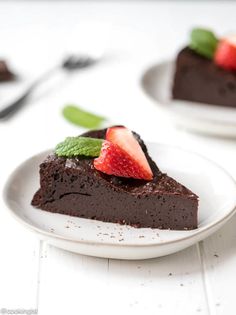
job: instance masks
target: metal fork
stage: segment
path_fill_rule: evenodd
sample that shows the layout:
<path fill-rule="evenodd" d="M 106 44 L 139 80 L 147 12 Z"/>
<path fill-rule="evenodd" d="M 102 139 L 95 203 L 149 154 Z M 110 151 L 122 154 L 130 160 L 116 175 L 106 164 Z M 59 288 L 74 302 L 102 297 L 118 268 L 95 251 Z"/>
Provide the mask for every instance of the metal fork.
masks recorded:
<path fill-rule="evenodd" d="M 38 78 L 19 96 L 12 102 L 11 103 L 6 105 L 1 111 L 0 109 L 0 120 L 7 119 L 13 116 L 18 110 L 22 108 L 26 101 L 36 88 L 37 87 L 43 82 L 48 79 L 60 69 L 63 69 L 67 71 L 72 71 L 88 67 L 92 65 L 100 59 L 98 58 L 87 55 L 72 55 L 68 57 L 60 64 L 43 74 Z"/>

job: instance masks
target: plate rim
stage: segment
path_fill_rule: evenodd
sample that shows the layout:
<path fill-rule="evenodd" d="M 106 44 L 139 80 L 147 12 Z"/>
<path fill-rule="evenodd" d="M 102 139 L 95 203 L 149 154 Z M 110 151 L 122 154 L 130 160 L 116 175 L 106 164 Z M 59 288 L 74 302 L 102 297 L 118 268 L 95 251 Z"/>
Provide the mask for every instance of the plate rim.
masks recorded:
<path fill-rule="evenodd" d="M 204 227 L 195 229 L 193 230 L 185 231 L 186 233 L 194 231 L 189 235 L 188 235 L 175 239 L 158 243 L 145 243 L 141 244 L 127 243 L 111 243 L 104 241 L 91 241 L 84 239 L 75 239 L 68 237 L 63 236 L 59 234 L 49 232 L 35 226 L 26 221 L 18 215 L 17 215 L 15 211 L 11 209 L 10 205 L 8 203 L 7 192 L 10 186 L 12 179 L 19 170 L 20 169 L 31 160 L 41 155 L 46 155 L 54 150 L 50 149 L 39 152 L 24 160 L 11 172 L 4 184 L 2 192 L 2 195 L 5 207 L 10 214 L 19 222 L 25 226 L 30 230 L 44 236 L 58 240 L 82 244 L 93 245 L 105 246 L 128 247 L 160 247 L 173 244 L 177 244 L 203 235 L 204 239 L 204 233 L 208 230 L 214 232 L 218 225 L 220 227 L 225 223 L 235 214 L 236 210 L 236 194 L 235 197 L 234 204 L 233 206 L 224 217 L 219 220 L 215 220 Z M 189 153 L 194 155 L 212 164 L 227 176 L 232 183 L 236 190 L 236 180 L 220 165 L 216 162 L 205 156 L 200 153 L 196 152 L 192 150 L 184 149 L 179 146 L 162 143 L 152 142 L 146 141 L 147 145 L 160 145 L 164 147 L 175 149 Z M 153 229 L 151 230 L 159 231 L 159 229 Z M 101 222 L 98 220 L 92 220 L 94 221 Z M 107 223 L 112 225 L 112 222 Z M 57 215 L 61 215 L 56 213 L 55 213 Z"/>

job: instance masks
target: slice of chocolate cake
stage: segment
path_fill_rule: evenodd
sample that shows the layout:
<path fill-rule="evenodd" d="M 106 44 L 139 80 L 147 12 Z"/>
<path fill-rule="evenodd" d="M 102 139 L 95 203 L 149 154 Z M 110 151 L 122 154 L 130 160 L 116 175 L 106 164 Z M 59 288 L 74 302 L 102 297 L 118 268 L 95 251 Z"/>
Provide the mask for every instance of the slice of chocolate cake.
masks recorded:
<path fill-rule="evenodd" d="M 1 60 L 0 61 L 0 82 L 9 81 L 14 79 L 15 77 L 15 76 L 9 69 L 5 61 Z"/>
<path fill-rule="evenodd" d="M 176 62 L 176 67 L 172 92 L 173 99 L 204 103 L 208 104 L 232 107 L 236 107 L 236 71 L 225 70 L 213 62 L 213 60 L 206 58 L 195 52 L 191 48 L 186 47 L 178 54 Z"/>
<path fill-rule="evenodd" d="M 48 156 L 44 162 L 40 165 L 40 188 L 33 198 L 32 205 L 36 207 L 47 211 L 103 221 L 132 225 L 136 227 L 157 228 L 165 229 L 188 230 L 197 228 L 198 197 L 188 189 L 167 175 L 161 172 L 149 155 L 146 147 L 144 143 L 135 132 L 133 135 L 141 147 L 141 149 L 144 153 L 153 175 L 152 180 L 148 180 L 120 177 L 112 175 L 108 175 L 98 170 L 94 167 L 94 158 L 82 157 L 67 158 L 59 157 L 54 153 Z M 103 130 L 91 131 L 82 136 L 101 139 L 105 139 L 106 135 L 106 129 Z"/>

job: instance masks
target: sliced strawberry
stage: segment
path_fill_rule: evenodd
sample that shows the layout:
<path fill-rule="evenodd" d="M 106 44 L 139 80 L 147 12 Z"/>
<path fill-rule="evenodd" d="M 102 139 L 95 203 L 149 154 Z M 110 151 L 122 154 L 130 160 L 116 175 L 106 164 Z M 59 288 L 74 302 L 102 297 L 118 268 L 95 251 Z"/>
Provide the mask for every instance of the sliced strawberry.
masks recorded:
<path fill-rule="evenodd" d="M 227 70 L 236 70 L 236 36 L 232 36 L 223 39 L 219 42 L 215 53 L 214 60 L 216 64 L 223 68 Z"/>
<path fill-rule="evenodd" d="M 142 179 L 147 180 L 151 180 L 153 177 L 152 173 L 148 169 L 148 171 L 144 168 L 134 159 L 125 151 L 116 144 L 109 141 L 105 140 L 102 145 L 100 156 L 94 160 L 94 167 L 98 170 L 104 173 L 117 176 L 131 178 Z"/>
<path fill-rule="evenodd" d="M 111 142 L 116 144 L 128 154 L 130 158 L 131 159 L 136 162 L 143 171 L 147 174 L 148 174 L 147 179 L 151 179 L 153 178 L 153 174 L 149 164 L 143 151 L 140 145 L 134 136 L 131 130 L 121 126 L 122 127 L 112 127 L 107 129 L 106 135 L 106 139 Z"/>

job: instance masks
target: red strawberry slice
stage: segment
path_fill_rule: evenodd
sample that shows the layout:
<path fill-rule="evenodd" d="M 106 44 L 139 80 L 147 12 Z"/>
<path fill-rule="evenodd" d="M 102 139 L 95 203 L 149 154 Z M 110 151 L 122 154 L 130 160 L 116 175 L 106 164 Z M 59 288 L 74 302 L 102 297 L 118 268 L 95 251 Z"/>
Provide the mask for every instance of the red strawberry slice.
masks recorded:
<path fill-rule="evenodd" d="M 149 179 L 153 177 L 152 171 L 145 155 L 140 145 L 136 139 L 135 138 L 131 130 L 130 130 L 125 127 L 112 127 L 107 129 L 106 138 L 109 141 L 116 144 L 129 155 L 130 159 L 131 159 L 136 162 L 139 166 L 141 168 L 145 171 L 145 173 L 149 174 Z"/>
<path fill-rule="evenodd" d="M 102 145 L 100 156 L 94 160 L 94 167 L 98 170 L 104 173 L 117 176 L 131 178 L 142 179 L 147 180 L 151 180 L 153 177 L 151 170 L 147 169 L 142 165 L 141 165 L 125 151 L 116 144 L 109 141 L 105 140 Z"/>
<path fill-rule="evenodd" d="M 143 151 L 140 145 L 134 136 L 132 132 L 132 131 L 125 127 L 121 126 L 119 127 L 112 127 L 107 129 L 106 135 L 106 139 L 111 142 L 116 144 L 126 152 L 130 157 L 132 159 L 138 164 L 141 169 L 143 169 L 143 172 L 147 174 L 147 179 L 151 179 L 153 178 L 153 174 L 149 164 Z"/>
<path fill-rule="evenodd" d="M 235 35 L 223 39 L 219 42 L 215 53 L 214 60 L 216 64 L 223 68 L 227 70 L 236 70 L 236 37 Z"/>

